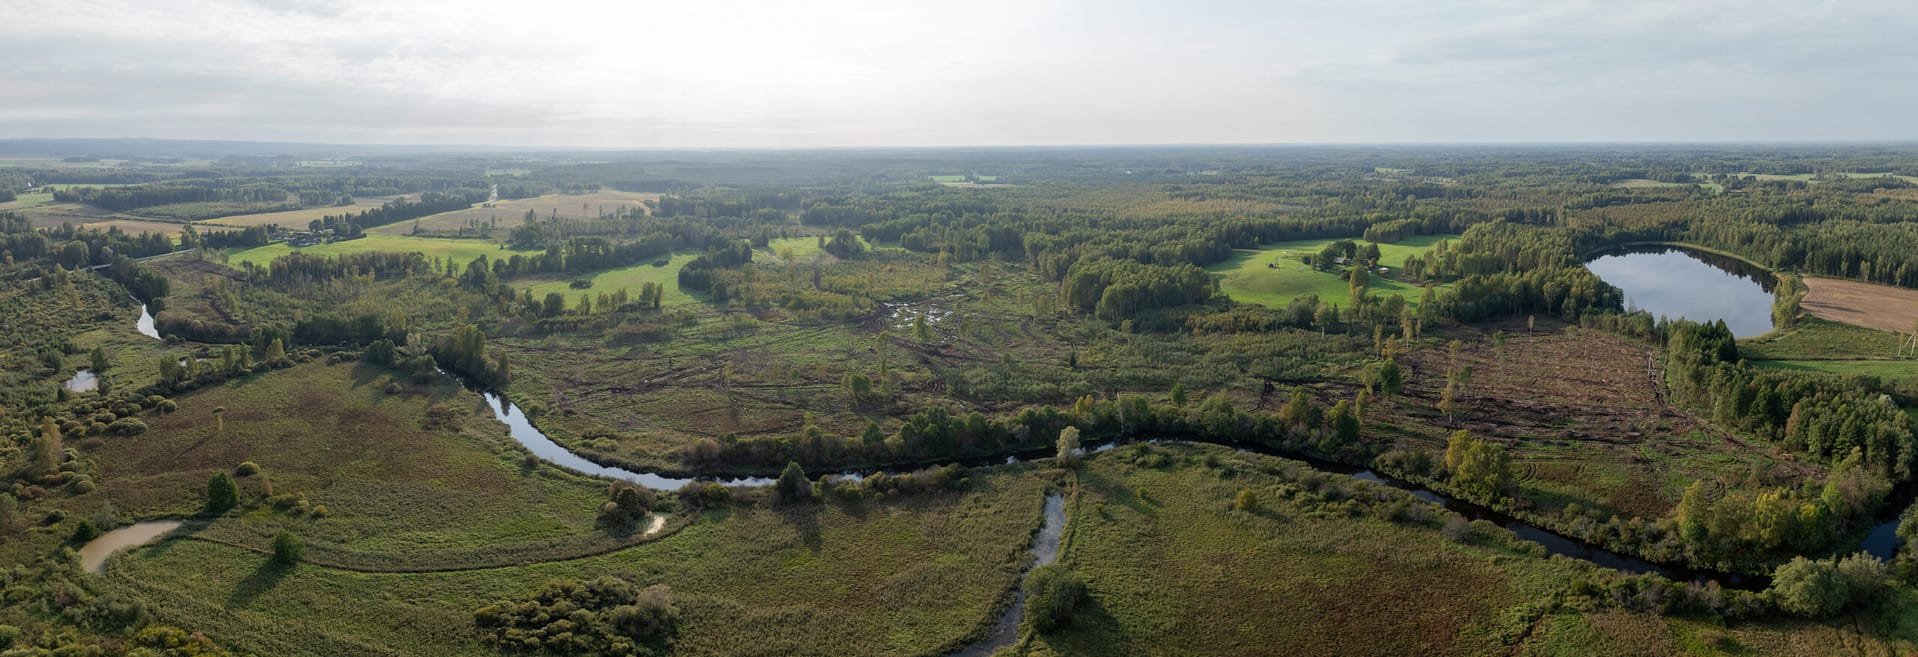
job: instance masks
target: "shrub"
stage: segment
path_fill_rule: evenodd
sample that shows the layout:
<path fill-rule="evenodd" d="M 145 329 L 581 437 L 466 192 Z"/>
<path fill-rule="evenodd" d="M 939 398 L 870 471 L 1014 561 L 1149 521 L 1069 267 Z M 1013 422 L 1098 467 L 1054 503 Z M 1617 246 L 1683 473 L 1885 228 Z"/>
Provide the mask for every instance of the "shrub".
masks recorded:
<path fill-rule="evenodd" d="M 1829 618 L 1842 610 L 1850 598 L 1846 577 L 1831 560 L 1814 561 L 1800 556 L 1777 568 L 1771 588 L 1767 592 L 1779 609 L 1787 613 L 1806 618 Z"/>
<path fill-rule="evenodd" d="M 82 519 L 76 526 L 72 539 L 76 543 L 84 543 L 97 537 L 102 533 L 99 527 L 90 519 Z"/>
<path fill-rule="evenodd" d="M 656 496 L 652 491 L 622 482 L 611 484 L 609 491 L 609 500 L 602 505 L 597 519 L 599 526 L 615 531 L 621 531 L 629 529 L 640 519 L 645 517 L 656 502 Z"/>
<path fill-rule="evenodd" d="M 775 491 L 779 499 L 784 502 L 797 502 L 809 499 L 812 493 L 812 487 L 802 467 L 796 462 L 789 462 L 777 481 Z"/>
<path fill-rule="evenodd" d="M 250 476 L 260 473 L 261 469 L 256 463 L 249 461 L 245 461 L 238 465 L 235 470 L 234 474 L 241 477 Z"/>
<path fill-rule="evenodd" d="M 1457 542 L 1463 542 L 1470 538 L 1472 532 L 1471 523 L 1462 516 L 1454 514 L 1446 519 L 1441 529 L 1442 534 L 1448 539 Z"/>
<path fill-rule="evenodd" d="M 1243 512 L 1255 512 L 1259 507 L 1259 501 L 1256 493 L 1249 489 L 1241 489 L 1238 493 L 1234 505 L 1235 510 Z"/>
<path fill-rule="evenodd" d="M 223 472 L 214 475 L 210 478 L 207 487 L 207 512 L 214 514 L 222 513 L 232 508 L 238 503 L 239 493 L 237 485 L 230 476 Z"/>
<path fill-rule="evenodd" d="M 290 566 L 296 564 L 301 558 L 303 550 L 303 545 L 300 539 L 290 532 L 282 531 L 272 540 L 273 559 L 276 564 L 283 566 Z"/>
<path fill-rule="evenodd" d="M 474 623 L 487 634 L 487 638 L 504 649 L 515 650 L 544 645 L 550 649 L 560 645 L 562 654 L 593 655 L 634 655 L 664 653 L 678 631 L 679 611 L 673 603 L 670 589 L 660 584 L 641 590 L 626 580 L 604 575 L 591 581 L 559 580 L 546 583 L 535 595 L 517 602 L 503 601 L 475 610 Z"/>
<path fill-rule="evenodd" d="M 1078 607 L 1085 594 L 1084 582 L 1073 572 L 1058 563 L 1033 569 L 1028 575 L 1023 585 L 1026 596 L 1027 612 L 1027 621 L 1036 632 L 1048 632 L 1069 622 L 1073 611 Z"/>

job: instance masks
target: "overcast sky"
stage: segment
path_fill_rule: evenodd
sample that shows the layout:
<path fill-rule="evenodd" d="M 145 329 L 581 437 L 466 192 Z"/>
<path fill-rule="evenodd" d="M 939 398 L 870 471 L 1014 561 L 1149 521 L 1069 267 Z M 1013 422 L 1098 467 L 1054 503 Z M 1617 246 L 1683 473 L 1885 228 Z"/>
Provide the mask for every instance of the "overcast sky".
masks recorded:
<path fill-rule="evenodd" d="M 1259 2 L 1064 0 L 615 1 L 205 0 L 191 1 L 0 0 L 0 137 L 146 137 L 402 144 L 483 144 L 528 146 L 697 147 L 1354 142 L 1904 140 L 1918 137 L 1918 2 L 1770 0 L 1553 1 L 1307 0 Z"/>

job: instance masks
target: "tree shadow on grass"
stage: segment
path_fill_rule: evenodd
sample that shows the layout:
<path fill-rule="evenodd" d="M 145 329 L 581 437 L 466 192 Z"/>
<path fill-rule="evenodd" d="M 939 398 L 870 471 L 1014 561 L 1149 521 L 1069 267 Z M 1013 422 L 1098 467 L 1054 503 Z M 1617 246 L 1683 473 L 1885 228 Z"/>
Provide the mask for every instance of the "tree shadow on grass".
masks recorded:
<path fill-rule="evenodd" d="M 1094 597 L 1087 595 L 1073 611 L 1069 621 L 1064 625 L 1038 636 L 1038 641 L 1047 644 L 1060 654 L 1137 654 L 1131 647 L 1133 639 L 1128 636 L 1122 623 L 1116 618 Z"/>
<path fill-rule="evenodd" d="M 822 509 L 822 504 L 817 502 L 788 503 L 776 508 L 781 517 L 796 530 L 803 545 L 816 554 L 821 548 L 821 540 L 818 516 Z"/>
<path fill-rule="evenodd" d="M 252 573 L 238 583 L 226 603 L 227 608 L 242 608 L 250 605 L 254 600 L 276 588 L 277 584 L 291 572 L 295 566 L 282 564 L 269 557 Z"/>

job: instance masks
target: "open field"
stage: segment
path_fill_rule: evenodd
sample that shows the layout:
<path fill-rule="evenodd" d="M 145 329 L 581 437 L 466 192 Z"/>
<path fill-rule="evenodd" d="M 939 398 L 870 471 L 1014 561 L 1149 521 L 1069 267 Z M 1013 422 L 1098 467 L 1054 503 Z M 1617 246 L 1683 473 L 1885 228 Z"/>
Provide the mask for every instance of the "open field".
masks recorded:
<path fill-rule="evenodd" d="M 355 253 L 382 252 L 400 253 L 415 252 L 421 253 L 430 259 L 441 260 L 451 257 L 461 268 L 481 254 L 492 258 L 507 257 L 514 253 L 529 253 L 533 251 L 515 251 L 503 249 L 498 243 L 482 240 L 468 240 L 414 237 L 379 234 L 369 234 L 362 238 L 336 242 L 296 249 L 284 243 L 279 243 L 228 252 L 228 263 L 237 269 L 248 262 L 267 267 L 273 259 L 297 251 L 317 255 L 338 255 Z"/>
<path fill-rule="evenodd" d="M 612 191 L 607 190 L 588 194 L 553 194 L 530 199 L 502 200 L 488 207 L 480 206 L 433 215 L 417 220 L 418 229 L 427 232 L 448 232 L 460 230 L 470 219 L 485 222 L 496 219 L 503 229 L 520 225 L 529 209 L 543 219 L 556 215 L 563 218 L 591 218 L 616 212 L 624 208 L 642 207 L 645 201 L 658 199 L 660 194 Z M 403 221 L 397 223 L 372 229 L 371 233 L 394 235 L 408 234 L 414 230 L 415 221 Z"/>
<path fill-rule="evenodd" d="M 1918 323 L 1918 290 L 1913 290 L 1856 281 L 1809 276 L 1802 279 L 1810 291 L 1800 304 L 1804 309 L 1819 317 L 1894 333 L 1910 333 Z"/>
<path fill-rule="evenodd" d="M 1099 454 L 1086 465 L 1072 512 L 1068 546 L 1060 559 L 1087 580 L 1089 599 L 1063 631 L 1036 640 L 1032 655 L 1269 655 L 1277 649 L 1286 655 L 1475 655 L 1501 652 L 1500 635 L 1520 635 L 1529 619 L 1517 609 L 1530 600 L 1551 595 L 1577 568 L 1570 563 L 1516 556 L 1503 548 L 1446 542 L 1432 526 L 1338 513 L 1311 513 L 1285 498 L 1317 499 L 1277 472 L 1288 467 L 1300 478 L 1314 476 L 1309 468 L 1276 459 L 1213 447 L 1176 444 L 1146 448 L 1170 456 L 1174 465 L 1158 468 L 1128 465 L 1130 447 Z M 1369 497 L 1373 485 L 1338 475 L 1322 476 L 1354 497 Z M 1254 513 L 1233 510 L 1238 490 L 1252 490 L 1261 502 Z M 1445 512 L 1436 507 L 1412 501 L 1432 523 Z M 1214 470 L 1199 463 L 1206 454 L 1221 464 Z"/>
<path fill-rule="evenodd" d="M 1906 591 L 1877 620 L 1831 626 L 1793 622 L 1723 624 L 1709 619 L 1661 616 L 1609 608 L 1590 609 L 1566 600 L 1570 582 L 1584 577 L 1590 567 L 1578 561 L 1538 557 L 1516 549 L 1497 528 L 1463 541 L 1447 540 L 1436 527 L 1445 511 L 1418 501 L 1402 507 L 1372 501 L 1402 494 L 1343 476 L 1318 474 L 1285 460 L 1209 446 L 1174 444 L 1121 448 L 1093 456 L 1083 468 L 1060 562 L 1085 579 L 1088 596 L 1065 627 L 1033 639 L 1025 655 L 1498 655 L 1891 655 L 1909 649 L 1918 629 L 1903 619 L 1915 603 Z M 1260 500 L 1255 511 L 1235 510 L 1234 497 L 1244 489 Z"/>
<path fill-rule="evenodd" d="M 53 195 L 51 191 L 18 194 L 13 201 L 0 203 L 0 212 L 15 211 L 36 207 L 53 203 Z"/>
<path fill-rule="evenodd" d="M 934 655 L 981 627 L 1005 595 L 1028 557 L 1024 547 L 1038 524 L 1048 477 L 1031 465 L 972 472 L 966 491 L 783 507 L 733 506 L 711 511 L 670 537 L 592 558 L 521 567 L 426 574 L 362 574 L 303 564 L 289 571 L 269 567 L 266 556 L 204 541 L 172 541 L 109 562 L 112 585 L 139 593 L 167 621 L 216 631 L 222 642 L 254 653 L 292 656 L 352 654 L 466 655 L 494 653 L 478 639 L 472 611 L 494 601 L 524 598 L 552 579 L 618 576 L 642 585 L 667 584 L 683 620 L 673 655 Z M 530 513 L 541 507 L 521 502 Z"/>
<path fill-rule="evenodd" d="M 1905 390 L 1918 390 L 1918 360 L 1763 360 L 1751 362 L 1756 367 L 1813 372 L 1845 376 L 1874 376 L 1897 385 Z"/>
<path fill-rule="evenodd" d="M 1300 257 L 1315 254 L 1335 240 L 1305 240 L 1270 244 L 1255 250 L 1238 250 L 1232 258 L 1207 268 L 1220 280 L 1221 289 L 1235 301 L 1281 308 L 1299 296 L 1316 295 L 1323 301 L 1343 306 L 1350 303 L 1349 287 L 1343 267 L 1330 271 L 1319 271 L 1303 263 Z M 1381 264 L 1392 269 L 1393 274 L 1372 276 L 1369 290 L 1374 296 L 1397 295 L 1415 306 L 1423 290 L 1420 286 L 1399 280 L 1397 276 L 1407 258 L 1425 253 L 1442 240 L 1454 239 L 1458 236 L 1423 235 L 1410 237 L 1396 244 L 1380 244 Z"/>
<path fill-rule="evenodd" d="M 1897 356 L 1901 335 L 1812 316 L 1803 318 L 1790 328 L 1779 329 L 1760 337 L 1740 342 L 1741 357 L 1751 360 L 1854 360 L 1891 359 Z"/>
<path fill-rule="evenodd" d="M 474 394 L 444 379 L 422 386 L 374 366 L 314 362 L 179 396 L 179 412 L 146 418 L 150 430 L 137 438 L 110 439 L 87 456 L 97 462 L 112 501 L 124 512 L 137 516 L 190 515 L 202 508 L 207 478 L 250 460 L 261 467 L 275 494 L 299 494 L 328 508 L 324 519 L 289 513 L 264 506 L 226 515 L 198 535 L 263 548 L 281 528 L 300 533 L 318 559 L 364 566 L 409 567 L 535 558 L 565 549 L 566 542 L 595 542 L 594 514 L 605 497 L 603 482 L 546 467 L 524 468 L 520 450 Z M 261 476 L 239 478 L 252 501 L 263 495 Z M 390 394 L 387 385 L 398 382 L 401 392 Z M 224 420 L 214 417 L 216 408 L 226 408 Z"/>
<path fill-rule="evenodd" d="M 635 299 L 644 283 L 650 282 L 666 286 L 666 291 L 662 299 L 662 306 L 667 307 L 697 302 L 696 298 L 681 290 L 678 284 L 678 272 L 697 254 L 682 253 L 673 255 L 665 266 L 655 266 L 649 262 L 622 268 L 602 271 L 589 276 L 543 281 L 528 279 L 513 281 L 516 287 L 528 287 L 535 299 L 542 298 L 548 293 L 558 292 L 567 296 L 570 301 L 575 301 L 580 294 L 596 295 L 600 292 L 610 292 L 623 288 Z M 593 282 L 592 288 L 582 290 L 571 288 L 571 281 L 584 277 Z"/>

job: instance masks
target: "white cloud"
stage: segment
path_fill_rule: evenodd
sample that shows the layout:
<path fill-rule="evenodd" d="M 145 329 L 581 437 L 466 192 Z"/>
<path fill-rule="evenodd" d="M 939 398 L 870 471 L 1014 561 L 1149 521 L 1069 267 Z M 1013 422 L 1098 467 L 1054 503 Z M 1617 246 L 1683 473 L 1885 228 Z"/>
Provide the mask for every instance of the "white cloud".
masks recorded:
<path fill-rule="evenodd" d="M 166 2 L 10 0 L 0 10 L 0 136 L 138 136 L 402 143 L 622 146 L 790 146 L 948 144 L 1918 138 L 1903 113 L 1918 103 L 1918 89 L 1899 83 L 1918 57 L 1918 10 L 1897 2 L 1524 2 L 1428 3 L 1411 0 L 1309 1 L 1283 3 L 982 0 L 961 5 L 888 1 L 427 3 L 396 0 L 214 0 Z"/>

